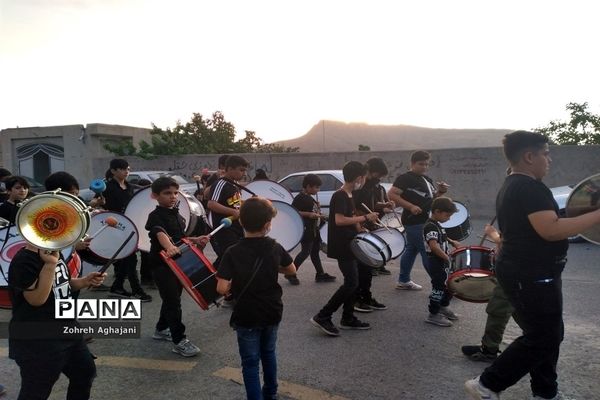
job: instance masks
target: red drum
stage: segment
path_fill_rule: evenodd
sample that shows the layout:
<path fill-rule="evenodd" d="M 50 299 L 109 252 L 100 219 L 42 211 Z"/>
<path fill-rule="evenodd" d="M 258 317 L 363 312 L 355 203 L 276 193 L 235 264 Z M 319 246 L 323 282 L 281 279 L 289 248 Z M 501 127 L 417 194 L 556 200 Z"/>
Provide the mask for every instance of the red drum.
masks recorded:
<path fill-rule="evenodd" d="M 459 247 L 450 254 L 451 262 L 450 268 L 451 272 L 447 282 L 448 288 L 456 297 L 462 300 L 470 302 L 479 303 L 488 302 L 497 283 L 495 275 L 495 254 L 493 249 L 481 246 Z"/>
<path fill-rule="evenodd" d="M 80 255 L 83 260 L 91 264 L 103 265 L 112 257 L 133 230 L 134 235 L 120 252 L 115 256 L 114 260 L 119 260 L 127 257 L 134 253 L 137 249 L 139 236 L 137 227 L 131 219 L 120 213 L 108 211 L 104 211 L 95 214 L 91 217 L 91 221 L 89 231 L 90 235 L 96 234 L 91 241 L 88 249 L 80 251 Z M 110 218 L 117 220 L 117 226 L 105 228 L 106 222 Z"/>
<path fill-rule="evenodd" d="M 16 226 L 11 226 L 0 229 L 0 309 L 12 309 L 12 303 L 9 296 L 8 285 L 8 272 L 12 259 L 20 249 L 24 247 L 27 243 L 20 234 Z M 72 246 L 61 250 L 63 257 L 67 263 L 72 278 L 79 277 L 80 268 L 81 264 L 79 259 L 73 251 Z"/>
<path fill-rule="evenodd" d="M 184 238 L 179 246 L 181 254 L 170 258 L 161 250 L 161 256 L 179 280 L 183 287 L 197 304 L 204 310 L 208 310 L 211 305 L 218 305 L 218 301 L 221 297 L 216 290 L 217 283 L 216 276 L 216 270 L 208 259 L 204 256 L 203 252 L 188 240 Z"/>

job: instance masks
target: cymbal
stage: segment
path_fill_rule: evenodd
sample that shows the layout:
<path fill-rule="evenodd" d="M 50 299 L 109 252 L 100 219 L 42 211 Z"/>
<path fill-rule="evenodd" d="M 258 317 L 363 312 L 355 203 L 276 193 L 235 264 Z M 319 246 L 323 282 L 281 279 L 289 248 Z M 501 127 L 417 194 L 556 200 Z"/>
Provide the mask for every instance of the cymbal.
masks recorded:
<path fill-rule="evenodd" d="M 573 217 L 597 210 L 600 206 L 600 174 L 596 174 L 585 179 L 575 186 L 566 203 L 565 211 L 567 217 Z M 597 224 L 579 235 L 590 242 L 600 245 L 600 225 Z"/>

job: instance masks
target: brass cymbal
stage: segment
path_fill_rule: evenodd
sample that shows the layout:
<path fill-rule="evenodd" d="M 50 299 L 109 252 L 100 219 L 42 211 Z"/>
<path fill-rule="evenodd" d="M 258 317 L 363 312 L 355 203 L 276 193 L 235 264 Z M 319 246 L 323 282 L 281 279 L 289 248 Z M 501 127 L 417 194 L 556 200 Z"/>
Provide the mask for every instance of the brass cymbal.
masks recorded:
<path fill-rule="evenodd" d="M 573 217 L 597 210 L 600 206 L 600 174 L 596 174 L 585 179 L 575 186 L 568 199 L 566 204 L 565 211 L 567 217 Z M 596 244 L 600 244 L 600 225 L 598 224 L 580 234 L 584 239 Z"/>

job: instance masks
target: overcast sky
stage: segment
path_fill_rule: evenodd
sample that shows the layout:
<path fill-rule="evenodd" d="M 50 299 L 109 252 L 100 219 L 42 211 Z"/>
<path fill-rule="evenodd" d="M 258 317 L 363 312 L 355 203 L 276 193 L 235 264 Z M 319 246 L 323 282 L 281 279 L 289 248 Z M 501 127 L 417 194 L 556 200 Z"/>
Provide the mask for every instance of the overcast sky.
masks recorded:
<path fill-rule="evenodd" d="M 588 102 L 594 113 L 600 112 L 599 1 L 459 1 L 355 1 L 163 0 L 0 0 L 0 128 L 100 123 L 150 127 L 152 122 L 161 127 L 174 126 L 177 120 L 189 121 L 194 111 L 209 116 L 219 109 L 240 133 L 251 129 L 268 142 L 302 135 L 321 119 L 378 124 L 407 124 L 429 127 L 530 129 L 567 116 L 564 107 L 569 102 Z"/>

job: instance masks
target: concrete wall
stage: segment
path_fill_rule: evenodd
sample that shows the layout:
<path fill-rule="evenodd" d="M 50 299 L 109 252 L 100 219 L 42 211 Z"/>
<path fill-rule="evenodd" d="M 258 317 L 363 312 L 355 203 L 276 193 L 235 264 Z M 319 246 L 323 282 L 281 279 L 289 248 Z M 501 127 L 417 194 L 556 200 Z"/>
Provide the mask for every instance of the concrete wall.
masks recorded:
<path fill-rule="evenodd" d="M 448 196 L 465 204 L 472 216 L 491 218 L 494 213 L 494 205 L 496 192 L 502 183 L 507 165 L 502 153 L 502 148 L 481 148 L 438 150 L 432 152 L 432 164 L 429 174 L 434 180 L 445 180 L 451 187 Z M 411 151 L 392 151 L 386 152 L 312 153 L 268 154 L 246 154 L 242 155 L 251 163 L 248 175 L 253 176 L 255 168 L 263 168 L 272 180 L 278 180 L 293 172 L 324 169 L 340 169 L 349 160 L 365 161 L 374 156 L 382 157 L 386 162 L 390 173 L 386 181 L 393 182 L 394 178 L 409 168 Z M 600 146 L 556 146 L 551 149 L 553 161 L 550 174 L 545 180 L 546 184 L 551 187 L 577 183 L 590 175 L 600 173 Z M 216 169 L 218 155 L 186 155 L 184 156 L 165 156 L 152 160 L 145 160 L 134 157 L 128 157 L 132 170 L 169 170 L 187 177 L 199 172 L 203 168 Z M 102 177 L 112 157 L 94 160 L 94 177 Z"/>

